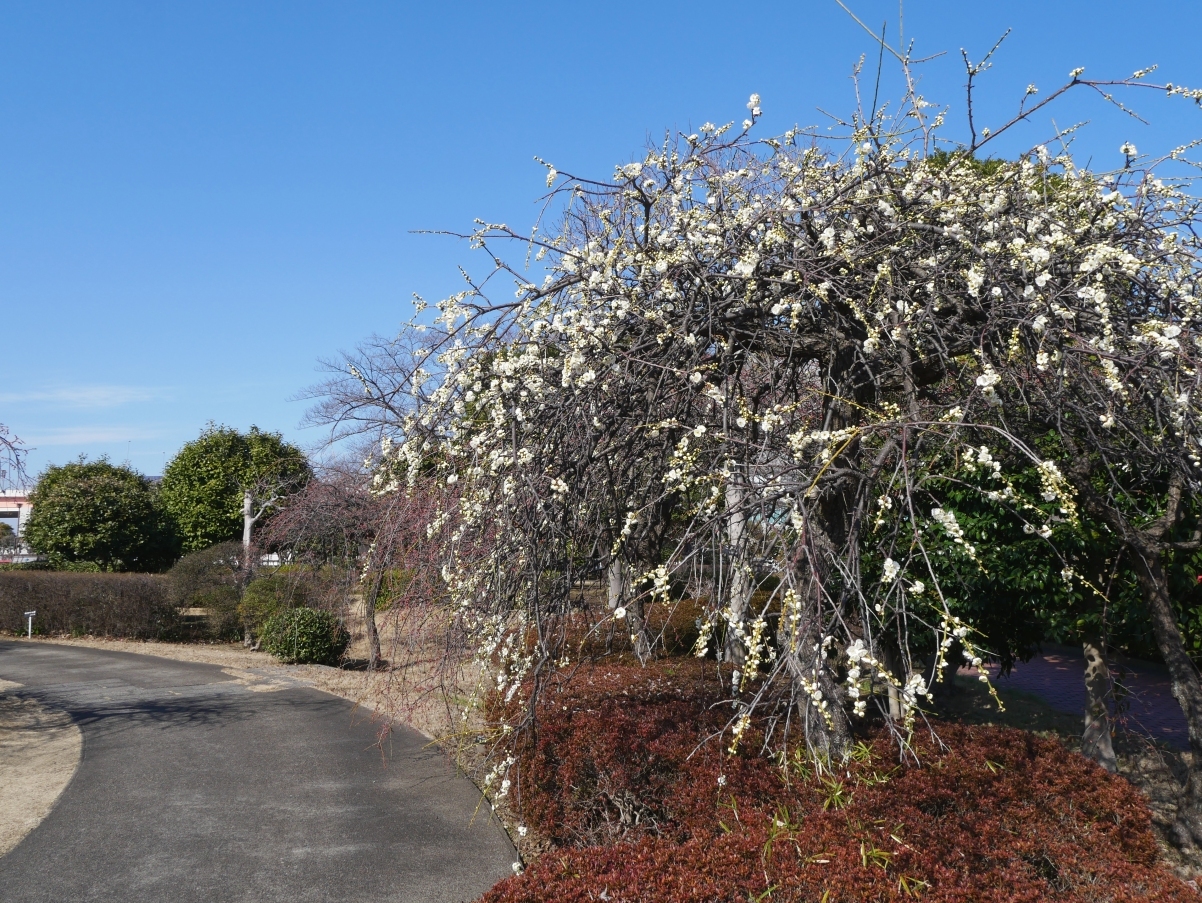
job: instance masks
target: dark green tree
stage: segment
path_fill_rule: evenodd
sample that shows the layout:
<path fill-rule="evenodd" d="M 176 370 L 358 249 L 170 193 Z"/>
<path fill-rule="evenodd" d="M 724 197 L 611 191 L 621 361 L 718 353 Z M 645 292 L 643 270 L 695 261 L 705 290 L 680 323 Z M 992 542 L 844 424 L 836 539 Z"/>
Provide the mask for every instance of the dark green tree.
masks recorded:
<path fill-rule="evenodd" d="M 33 509 L 23 536 L 35 551 L 46 556 L 53 567 L 91 564 L 105 571 L 160 571 L 171 565 L 178 553 L 178 540 L 161 505 L 157 488 L 144 476 L 125 466 L 112 465 L 105 457 L 91 462 L 84 457 L 62 466 L 51 466 L 42 474 L 30 498 Z"/>
<path fill-rule="evenodd" d="M 240 540 L 249 546 L 251 529 L 279 505 L 283 499 L 305 485 L 312 473 L 303 451 L 283 440 L 281 434 L 262 431 L 253 425 L 247 433 L 210 423 L 196 440 L 186 444 L 168 464 L 164 472 L 161 489 L 164 504 L 174 521 L 186 551 L 197 551 L 219 543 Z"/>

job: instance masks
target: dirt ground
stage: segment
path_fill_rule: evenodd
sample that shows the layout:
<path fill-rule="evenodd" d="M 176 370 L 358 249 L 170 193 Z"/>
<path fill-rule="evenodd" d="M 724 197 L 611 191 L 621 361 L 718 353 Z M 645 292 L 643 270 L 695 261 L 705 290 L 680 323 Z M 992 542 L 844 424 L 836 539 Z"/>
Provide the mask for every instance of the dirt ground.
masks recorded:
<path fill-rule="evenodd" d="M 66 713 L 49 710 L 32 700 L 19 698 L 12 693 L 20 685 L 0 679 L 0 788 L 0 858 L 16 846 L 22 838 L 46 817 L 73 776 L 80 761 L 82 746 L 81 732 Z"/>

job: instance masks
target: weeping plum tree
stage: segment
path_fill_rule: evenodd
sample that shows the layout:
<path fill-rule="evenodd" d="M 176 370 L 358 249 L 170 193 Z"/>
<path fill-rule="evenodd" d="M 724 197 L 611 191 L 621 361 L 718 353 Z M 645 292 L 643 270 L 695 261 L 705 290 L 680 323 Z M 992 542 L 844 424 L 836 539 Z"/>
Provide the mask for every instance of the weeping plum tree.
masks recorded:
<path fill-rule="evenodd" d="M 548 169 L 549 205 L 561 211 L 557 226 L 522 235 L 504 225 L 482 224 L 467 237 L 493 261 L 491 275 L 440 303 L 434 326 L 414 325 L 397 343 L 408 363 L 390 383 L 389 446 L 377 473 L 377 490 L 401 492 L 418 475 L 438 474 L 449 495 L 429 529 L 441 537 L 440 569 L 455 622 L 497 692 L 537 694 L 548 674 L 574 660 L 583 582 L 610 573 L 610 607 L 593 613 L 593 628 L 622 625 L 643 655 L 651 653 L 644 606 L 669 604 L 674 589 L 706 606 L 699 654 L 718 643 L 735 663 L 728 742 L 736 747 L 758 709 L 772 744 L 803 743 L 818 761 L 846 754 L 853 721 L 878 705 L 903 748 L 933 684 L 946 676 L 951 649 L 979 665 L 985 644 L 948 600 L 958 570 L 985 567 L 989 549 L 961 523 L 948 488 L 967 493 L 1050 543 L 1089 516 L 1132 553 L 1198 762 L 1178 824 L 1181 843 L 1202 841 L 1202 689 L 1168 605 L 1161 555 L 1200 542 L 1180 514 L 1199 486 L 1199 205 L 1180 184 L 1156 176 L 1158 164 L 1123 146 L 1124 167 L 1110 174 L 1082 170 L 1067 151 L 1037 146 L 1014 161 L 982 160 L 986 144 L 1068 90 L 1149 87 L 1198 100 L 1200 93 L 1146 82 L 1146 71 L 1116 82 L 1092 81 L 1075 69 L 1064 86 L 1035 104 L 1030 90 L 1016 116 L 992 131 L 975 127 L 959 151 L 937 151 L 944 117 L 912 89 L 892 115 L 860 107 L 839 140 L 794 129 L 775 139 L 752 139 L 761 100 L 753 94 L 743 128 L 705 124 L 694 134 L 670 137 L 603 183 Z M 526 256 L 512 265 L 502 252 L 506 242 L 519 242 Z M 1060 579 L 1081 580 L 1066 549 Z M 496 298 L 493 286 L 517 281 L 516 297 Z M 348 361 L 347 376 L 369 390 L 362 370 Z M 770 593 L 749 591 L 766 576 Z M 969 87 L 983 66 L 968 64 Z"/>

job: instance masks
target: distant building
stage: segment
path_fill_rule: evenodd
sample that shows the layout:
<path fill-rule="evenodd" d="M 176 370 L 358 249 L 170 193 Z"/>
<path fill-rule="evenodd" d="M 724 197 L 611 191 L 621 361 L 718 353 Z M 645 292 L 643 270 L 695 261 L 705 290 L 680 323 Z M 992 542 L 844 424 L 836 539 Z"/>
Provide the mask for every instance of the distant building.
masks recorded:
<path fill-rule="evenodd" d="M 27 490 L 7 489 L 0 491 L 0 520 L 6 521 L 12 526 L 18 537 L 23 535 L 25 525 L 32 509 Z"/>
<path fill-rule="evenodd" d="M 33 561 L 37 558 L 22 540 L 27 522 L 32 509 L 26 490 L 9 489 L 0 491 L 0 522 L 9 525 L 15 532 L 19 544 L 14 548 L 0 548 L 0 563 L 20 563 Z"/>

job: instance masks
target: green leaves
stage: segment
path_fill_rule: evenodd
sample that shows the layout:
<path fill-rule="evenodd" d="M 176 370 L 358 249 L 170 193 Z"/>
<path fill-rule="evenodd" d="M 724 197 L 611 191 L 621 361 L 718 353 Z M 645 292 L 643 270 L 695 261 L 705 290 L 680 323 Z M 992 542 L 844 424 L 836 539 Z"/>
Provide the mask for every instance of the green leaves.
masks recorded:
<path fill-rule="evenodd" d="M 290 663 L 310 663 L 336 665 L 349 644 L 349 634 L 340 622 L 328 612 L 301 607 L 289 610 L 268 619 L 264 625 L 262 639 L 264 649 L 282 661 Z"/>
<path fill-rule="evenodd" d="M 146 478 L 128 467 L 113 465 L 105 458 L 90 462 L 82 458 L 61 467 L 51 466 L 41 477 L 31 497 L 33 510 L 24 534 L 31 547 L 57 567 L 75 569 L 91 564 L 104 571 L 155 571 L 164 569 L 175 557 L 177 545 L 170 523 L 159 503 L 157 490 Z"/>
<path fill-rule="evenodd" d="M 312 473 L 302 451 L 287 442 L 277 433 L 264 432 L 253 426 L 245 435 L 229 427 L 210 424 L 197 439 L 185 445 L 165 468 L 161 489 L 164 505 L 173 518 L 185 551 L 196 551 L 223 542 L 240 539 L 243 531 L 243 492 L 250 491 L 256 503 L 255 511 L 274 507 L 270 500 L 296 490 L 306 483 Z"/>

